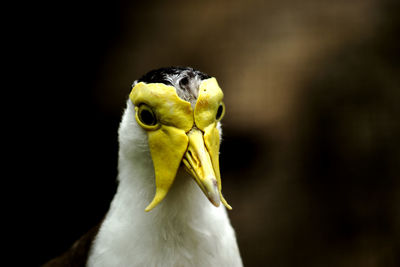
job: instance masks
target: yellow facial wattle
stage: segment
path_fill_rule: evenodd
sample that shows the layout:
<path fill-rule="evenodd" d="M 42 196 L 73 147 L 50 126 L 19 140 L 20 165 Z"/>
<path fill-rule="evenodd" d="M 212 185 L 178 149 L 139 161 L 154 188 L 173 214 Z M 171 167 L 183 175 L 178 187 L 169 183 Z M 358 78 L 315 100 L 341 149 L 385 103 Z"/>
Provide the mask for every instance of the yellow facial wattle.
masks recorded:
<path fill-rule="evenodd" d="M 174 87 L 159 83 L 139 83 L 134 86 L 130 94 L 130 99 L 135 106 L 136 120 L 141 127 L 147 131 L 149 147 L 154 166 L 156 190 L 154 198 L 145 210 L 149 211 L 159 204 L 165 197 L 173 183 L 180 165 L 183 164 L 192 175 L 204 193 L 214 205 L 218 207 L 220 200 L 228 209 L 232 209 L 223 198 L 221 191 L 221 181 L 219 167 L 219 145 L 220 139 L 217 123 L 224 115 L 223 94 L 214 77 L 202 81 L 199 88 L 199 95 L 194 110 L 190 103 L 179 98 Z M 145 119 L 150 116 L 155 116 L 156 120 Z"/>

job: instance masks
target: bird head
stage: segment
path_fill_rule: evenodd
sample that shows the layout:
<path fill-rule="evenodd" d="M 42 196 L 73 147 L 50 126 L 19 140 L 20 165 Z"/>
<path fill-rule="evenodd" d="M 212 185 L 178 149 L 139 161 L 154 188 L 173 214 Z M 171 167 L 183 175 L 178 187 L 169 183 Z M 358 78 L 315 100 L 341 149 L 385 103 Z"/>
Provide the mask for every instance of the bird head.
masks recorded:
<path fill-rule="evenodd" d="M 154 197 L 150 204 L 146 207 L 145 211 L 150 211 L 165 198 L 173 183 L 179 169 L 181 165 L 189 172 L 205 195 L 214 206 L 218 207 L 221 201 L 228 209 L 232 209 L 222 195 L 219 162 L 220 132 L 220 121 L 225 113 L 225 106 L 223 102 L 223 93 L 215 78 L 190 68 L 164 68 L 150 72 L 134 83 L 132 90 L 129 97 L 134 106 L 136 123 L 147 132 L 148 144 L 154 168 L 156 192 Z"/>

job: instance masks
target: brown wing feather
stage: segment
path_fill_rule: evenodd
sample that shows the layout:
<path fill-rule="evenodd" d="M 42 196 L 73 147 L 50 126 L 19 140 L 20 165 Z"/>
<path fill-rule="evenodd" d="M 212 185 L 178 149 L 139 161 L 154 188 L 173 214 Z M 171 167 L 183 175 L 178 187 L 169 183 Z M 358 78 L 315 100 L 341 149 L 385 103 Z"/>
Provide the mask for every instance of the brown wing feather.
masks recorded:
<path fill-rule="evenodd" d="M 97 235 L 101 224 L 97 225 L 90 230 L 78 240 L 74 243 L 70 249 L 58 257 L 55 258 L 44 264 L 42 267 L 82 267 L 86 266 L 86 264 L 93 241 Z"/>

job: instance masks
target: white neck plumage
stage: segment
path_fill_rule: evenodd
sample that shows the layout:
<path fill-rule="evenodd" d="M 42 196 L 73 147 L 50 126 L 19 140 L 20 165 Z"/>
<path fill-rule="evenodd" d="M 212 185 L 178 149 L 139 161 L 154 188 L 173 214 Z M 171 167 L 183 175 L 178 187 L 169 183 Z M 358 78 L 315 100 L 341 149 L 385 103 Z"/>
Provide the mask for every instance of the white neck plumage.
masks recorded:
<path fill-rule="evenodd" d="M 146 132 L 137 125 L 134 118 L 134 108 L 129 100 L 119 130 L 120 149 L 119 154 L 119 186 L 108 213 L 93 244 L 87 266 L 242 266 L 234 233 L 223 205 L 217 208 L 210 203 L 193 179 L 181 168 L 168 195 L 159 205 L 149 212 L 143 211 L 154 197 L 155 187 L 154 171 L 147 141 Z"/>

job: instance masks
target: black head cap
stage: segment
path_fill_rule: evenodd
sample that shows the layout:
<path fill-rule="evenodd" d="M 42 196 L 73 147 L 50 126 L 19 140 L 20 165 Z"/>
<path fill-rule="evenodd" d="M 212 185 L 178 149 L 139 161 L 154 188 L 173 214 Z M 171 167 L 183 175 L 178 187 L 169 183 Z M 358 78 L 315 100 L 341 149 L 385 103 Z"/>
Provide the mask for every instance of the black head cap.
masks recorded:
<path fill-rule="evenodd" d="M 194 69 L 190 67 L 167 67 L 150 71 L 139 79 L 134 82 L 133 86 L 140 82 L 149 83 L 163 83 L 163 84 L 175 87 L 178 96 L 184 100 L 188 101 L 194 106 L 198 96 L 198 89 L 201 81 L 212 77 L 209 75 Z"/>
<path fill-rule="evenodd" d="M 147 73 L 137 80 L 137 82 L 154 83 L 162 83 L 168 85 L 174 85 L 172 77 L 183 76 L 181 75 L 185 73 L 189 78 L 196 77 L 196 76 L 200 78 L 200 80 L 211 78 L 209 75 L 198 70 L 196 70 L 190 67 L 164 67 L 166 68 L 161 68 L 153 70 Z M 186 80 L 182 80 L 183 83 Z"/>

